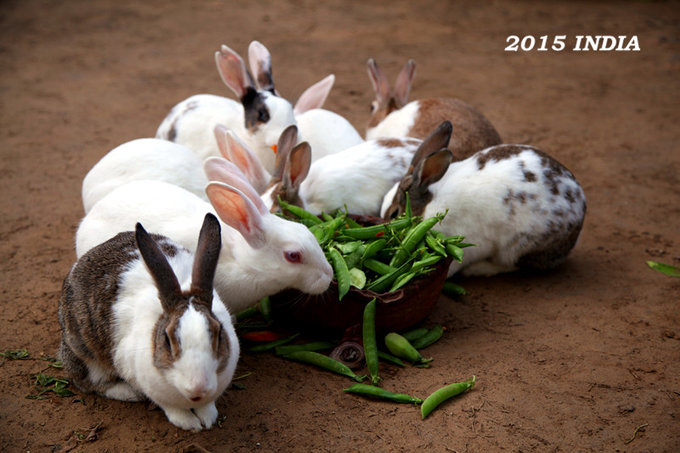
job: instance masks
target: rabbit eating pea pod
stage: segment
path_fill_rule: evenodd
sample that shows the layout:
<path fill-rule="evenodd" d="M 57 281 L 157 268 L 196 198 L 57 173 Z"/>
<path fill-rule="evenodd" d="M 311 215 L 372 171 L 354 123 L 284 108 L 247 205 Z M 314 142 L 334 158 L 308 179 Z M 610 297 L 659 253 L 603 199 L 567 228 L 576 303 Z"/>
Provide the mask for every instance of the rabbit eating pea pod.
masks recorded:
<path fill-rule="evenodd" d="M 467 241 L 476 245 L 466 249 L 462 264 L 454 261 L 449 269 L 448 276 L 462 270 L 465 275 L 492 275 L 522 268 L 542 270 L 553 268 L 563 262 L 577 241 L 586 211 L 586 200 L 583 190 L 572 173 L 557 161 L 542 151 L 530 146 L 505 144 L 487 148 L 462 161 L 452 162 L 452 152 L 445 148 L 423 147 L 415 154 L 408 172 L 386 195 L 381 210 L 381 215 L 386 218 L 395 217 L 404 211 L 407 192 L 410 198 L 413 214 L 430 217 L 437 213 L 449 211 L 437 229 L 448 235 L 463 235 Z M 452 124 L 444 121 L 432 134 L 450 133 Z"/>
<path fill-rule="evenodd" d="M 84 391 L 97 393 L 106 397 L 126 401 L 139 401 L 148 398 L 159 406 L 172 424 L 187 430 L 208 429 L 215 423 L 218 413 L 214 403 L 231 382 L 239 355 L 239 344 L 228 309 L 213 288 L 213 277 L 221 247 L 220 224 L 212 214 L 207 214 L 201 228 L 195 255 L 166 237 L 148 234 L 139 223 L 133 231 L 122 232 L 90 250 L 77 261 L 64 281 L 58 312 L 62 335 L 59 355 L 74 384 Z"/>

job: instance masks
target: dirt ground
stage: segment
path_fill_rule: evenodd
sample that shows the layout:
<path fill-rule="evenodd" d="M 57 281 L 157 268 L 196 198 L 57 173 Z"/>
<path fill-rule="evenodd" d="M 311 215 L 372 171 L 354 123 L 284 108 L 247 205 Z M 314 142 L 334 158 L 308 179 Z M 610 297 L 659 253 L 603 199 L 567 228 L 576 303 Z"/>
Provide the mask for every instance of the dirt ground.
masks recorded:
<path fill-rule="evenodd" d="M 237 372 L 245 389 L 229 389 L 218 402 L 221 426 L 199 433 L 185 432 L 169 424 L 163 413 L 142 403 L 124 403 L 87 395 L 30 400 L 35 372 L 64 376 L 44 361 L 0 359 L 0 450 L 5 451 L 393 451 L 579 451 L 680 452 L 680 281 L 648 269 L 644 261 L 652 259 L 680 266 L 680 10 L 678 2 L 509 2 L 313 1 L 70 1 L 4 0 L 0 7 L 0 205 L 3 211 L 0 226 L 0 351 L 26 349 L 33 358 L 54 357 L 60 336 L 56 312 L 62 281 L 74 260 L 73 237 L 81 215 L 80 184 L 88 169 L 110 149 L 128 140 L 152 135 L 172 105 L 194 93 L 231 94 L 216 73 L 212 54 L 223 42 L 245 55 L 248 42 L 257 38 L 272 51 L 276 85 L 283 95 L 294 101 L 304 88 L 332 72 L 338 79 L 325 107 L 343 114 L 363 133 L 372 93 L 364 63 L 373 56 L 392 78 L 408 58 L 416 58 L 419 67 L 411 98 L 452 95 L 479 107 L 495 125 L 506 142 L 534 144 L 556 157 L 576 175 L 587 194 L 588 212 L 580 239 L 565 265 L 546 275 L 511 274 L 492 278 L 456 279 L 469 293 L 453 300 L 443 295 L 424 325 L 440 323 L 449 329 L 442 340 L 426 350 L 435 359 L 430 369 L 382 367 L 385 388 L 424 396 L 442 385 L 476 375 L 476 388 L 443 406 L 423 422 L 414 406 L 370 401 L 344 394 L 345 378 L 268 355 L 244 354 Z M 638 36 L 640 52 L 572 52 L 577 35 Z M 565 51 L 505 52 L 507 36 L 567 35 Z"/>

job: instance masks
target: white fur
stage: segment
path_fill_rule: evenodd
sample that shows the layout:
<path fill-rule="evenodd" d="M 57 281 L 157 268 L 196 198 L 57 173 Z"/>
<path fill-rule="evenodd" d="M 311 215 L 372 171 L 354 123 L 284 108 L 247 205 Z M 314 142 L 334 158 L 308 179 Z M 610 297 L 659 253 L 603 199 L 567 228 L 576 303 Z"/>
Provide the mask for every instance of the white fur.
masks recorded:
<path fill-rule="evenodd" d="M 316 161 L 311 165 L 309 173 L 300 186 L 299 195 L 304 204 L 304 208 L 313 213 L 329 212 L 347 207 L 349 213 L 360 215 L 378 216 L 383 196 L 391 186 L 403 177 L 420 142 L 415 139 L 401 140 L 401 146 L 384 147 L 378 140 L 367 141 L 343 151 L 329 155 Z M 261 196 L 270 209 L 273 201 L 270 194 L 272 189 Z"/>
<path fill-rule="evenodd" d="M 375 139 L 382 137 L 403 137 L 410 136 L 410 132 L 413 127 L 420 112 L 420 105 L 418 100 L 407 103 L 404 107 L 388 114 L 382 121 L 372 128 L 367 128 L 366 135 L 366 140 Z"/>
<path fill-rule="evenodd" d="M 91 168 L 83 180 L 82 189 L 83 208 L 86 214 L 90 211 L 94 204 L 115 188 L 130 181 L 148 179 L 165 181 L 179 186 L 208 201 L 203 190 L 208 181 L 203 171 L 202 162 L 192 150 L 178 144 L 155 138 L 143 138 L 127 142 L 111 150 Z"/>
<path fill-rule="evenodd" d="M 113 360 L 117 371 L 129 387 L 113 386 L 107 393 L 107 397 L 130 400 L 124 396 L 145 395 L 164 410 L 170 422 L 183 429 L 198 430 L 211 427 L 218 417 L 214 402 L 224 391 L 232 380 L 240 352 L 238 340 L 228 311 L 217 293 L 213 294 L 212 311 L 225 330 L 228 341 L 229 358 L 223 371 L 217 373 L 218 361 L 213 357 L 211 342 L 206 318 L 191 306 L 180 319 L 178 333 L 182 346 L 181 358 L 169 369 L 159 369 L 153 366 L 153 352 L 151 345 L 156 323 L 163 311 L 154 282 L 142 260 L 136 260 L 121 276 L 121 288 L 117 302 L 113 305 L 114 323 L 114 342 Z M 193 254 L 180 248 L 175 256 L 167 258 L 184 291 L 190 289 Z M 189 399 L 195 395 L 202 395 L 201 402 L 194 402 Z"/>
<path fill-rule="evenodd" d="M 449 277 L 462 269 L 465 275 L 488 275 L 515 270 L 515 262 L 535 245 L 532 239 L 549 232 L 549 220 L 558 209 L 565 213 L 565 222 L 581 222 L 585 214 L 585 195 L 576 181 L 561 177 L 559 187 L 561 195 L 569 188 L 574 193 L 575 202 L 571 203 L 563 196 L 554 196 L 542 181 L 544 169 L 541 163 L 541 157 L 526 145 L 524 152 L 500 161 L 488 160 L 482 170 L 478 169 L 477 157 L 492 148 L 484 149 L 466 160 L 452 163 L 442 178 L 428 187 L 434 198 L 426 207 L 422 217 L 427 218 L 448 210 L 448 214 L 436 228 L 448 235 L 465 235 L 465 241 L 477 246 L 465 248 L 462 264 L 454 261 L 449 270 Z M 381 210 L 382 217 L 391 204 L 397 189 L 396 183 L 385 197 Z M 514 200 L 511 205 L 503 201 L 510 195 L 509 190 L 515 195 L 524 194 L 526 203 Z M 531 171 L 539 180 L 532 182 L 526 181 L 522 171 Z M 511 208 L 515 214 L 510 215 Z"/>
<path fill-rule="evenodd" d="M 312 151 L 312 162 L 331 154 L 336 153 L 360 144 L 364 141 L 355 128 L 343 117 L 331 111 L 324 109 L 312 109 L 300 114 L 296 115 L 296 119 L 299 133 L 299 142 L 305 141 L 310 144 Z"/>
<path fill-rule="evenodd" d="M 172 141 L 190 148 L 202 159 L 220 155 L 213 131 L 216 125 L 222 125 L 230 129 L 254 151 L 266 169 L 273 169 L 275 155 L 271 147 L 276 145 L 281 132 L 295 121 L 290 103 L 284 99 L 267 92 L 262 92 L 270 114 L 270 120 L 255 131 L 246 130 L 243 106 L 238 102 L 227 98 L 206 94 L 195 95 L 177 104 L 163 121 L 156 132 L 156 137 Z M 175 136 L 170 136 L 172 130 Z"/>
<path fill-rule="evenodd" d="M 237 312 L 262 298 L 288 288 L 295 288 L 311 294 L 321 293 L 329 286 L 332 276 L 332 271 L 319 245 L 307 228 L 300 224 L 283 220 L 277 216 L 264 212 L 264 206 L 257 215 L 263 232 L 262 245 L 251 246 L 237 230 L 222 223 L 222 246 L 216 272 L 214 284 L 216 290 L 232 312 Z M 135 222 L 141 222 L 150 233 L 157 233 L 168 237 L 190 250 L 195 252 L 196 242 L 205 214 L 211 212 L 220 215 L 211 204 L 174 185 L 158 181 L 134 181 L 116 189 L 99 201 L 82 221 L 76 235 L 76 253 L 78 258 L 93 247 L 120 232 L 134 229 Z M 303 264 L 293 264 L 285 261 L 284 251 L 297 251 L 303 253 Z"/>

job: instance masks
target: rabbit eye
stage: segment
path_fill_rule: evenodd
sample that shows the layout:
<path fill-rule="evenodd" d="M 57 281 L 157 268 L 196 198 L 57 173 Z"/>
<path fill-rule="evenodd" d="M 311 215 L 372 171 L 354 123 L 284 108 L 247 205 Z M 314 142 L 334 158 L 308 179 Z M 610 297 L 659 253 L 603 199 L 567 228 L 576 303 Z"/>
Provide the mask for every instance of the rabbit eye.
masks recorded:
<path fill-rule="evenodd" d="M 372 101 L 370 107 L 371 114 L 377 110 L 378 104 L 376 101 Z"/>
<path fill-rule="evenodd" d="M 257 120 L 260 122 L 264 123 L 268 121 L 269 120 L 269 116 L 267 111 L 263 109 L 261 110 L 259 110 Z"/>
<path fill-rule="evenodd" d="M 284 252 L 284 254 L 285 260 L 291 263 L 297 264 L 302 262 L 302 256 L 301 252 L 295 251 L 288 251 Z"/>

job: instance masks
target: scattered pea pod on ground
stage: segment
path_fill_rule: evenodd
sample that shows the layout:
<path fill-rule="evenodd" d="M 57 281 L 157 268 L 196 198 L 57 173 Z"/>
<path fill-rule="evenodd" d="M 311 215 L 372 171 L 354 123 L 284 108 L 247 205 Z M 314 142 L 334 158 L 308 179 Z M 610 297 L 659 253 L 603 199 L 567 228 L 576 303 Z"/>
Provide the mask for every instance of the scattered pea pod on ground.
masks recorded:
<path fill-rule="evenodd" d="M 469 380 L 448 385 L 437 390 L 428 396 L 423 402 L 421 406 L 421 414 L 423 420 L 438 406 L 445 401 L 455 396 L 460 394 L 474 386 L 476 379 L 475 375 Z"/>
<path fill-rule="evenodd" d="M 378 352 L 378 356 L 380 360 L 396 365 L 401 367 L 405 367 L 405 366 L 404 362 L 399 358 L 380 350 Z"/>
<path fill-rule="evenodd" d="M 421 349 L 431 345 L 437 341 L 442 337 L 444 330 L 441 325 L 436 325 L 431 329 L 424 335 L 416 339 L 411 342 L 412 346 L 417 349 Z"/>
<path fill-rule="evenodd" d="M 273 349 L 277 355 L 282 356 L 293 352 L 306 351 L 319 351 L 332 349 L 335 345 L 334 343 L 327 341 L 315 341 L 302 344 L 288 345 L 277 346 Z"/>
<path fill-rule="evenodd" d="M 385 337 L 385 344 L 389 351 L 396 356 L 404 359 L 416 365 L 423 365 L 432 361 L 432 358 L 426 359 L 411 345 L 411 343 L 402 336 L 394 332 L 390 332 Z"/>
<path fill-rule="evenodd" d="M 412 342 L 428 333 L 429 329 L 428 329 L 424 327 L 420 327 L 406 332 L 401 334 L 402 336 L 410 342 Z"/>
<path fill-rule="evenodd" d="M 330 357 L 313 351 L 296 351 L 283 356 L 284 358 L 310 364 L 351 378 L 358 382 L 362 381 L 367 377 L 357 375 L 348 367 L 342 363 Z"/>
<path fill-rule="evenodd" d="M 421 404 L 424 400 L 404 393 L 395 393 L 373 385 L 361 384 L 354 384 L 348 388 L 344 388 L 344 392 L 367 396 L 375 398 L 384 399 L 399 403 L 406 403 Z"/>
<path fill-rule="evenodd" d="M 365 358 L 372 385 L 377 385 L 381 379 L 378 374 L 379 370 L 379 365 L 378 350 L 376 336 L 375 320 L 376 316 L 377 302 L 374 297 L 364 308 L 362 328 L 362 339 Z"/>

